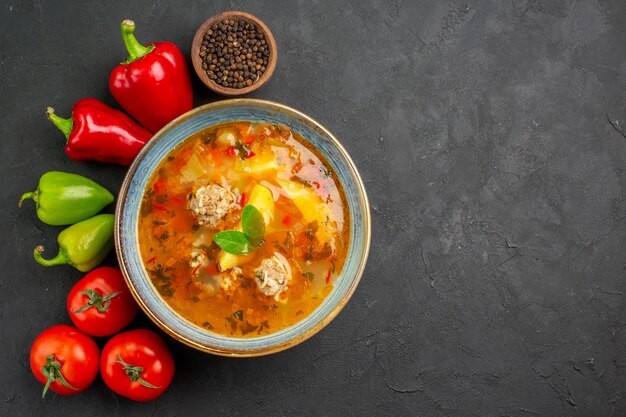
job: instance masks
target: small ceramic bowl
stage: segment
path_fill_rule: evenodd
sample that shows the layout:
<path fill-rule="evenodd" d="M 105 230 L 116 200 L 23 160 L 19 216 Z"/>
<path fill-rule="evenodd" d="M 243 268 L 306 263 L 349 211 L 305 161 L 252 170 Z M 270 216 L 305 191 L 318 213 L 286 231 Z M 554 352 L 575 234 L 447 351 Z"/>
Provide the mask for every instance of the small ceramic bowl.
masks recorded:
<path fill-rule="evenodd" d="M 227 96 L 235 96 L 244 95 L 256 90 L 266 83 L 272 75 L 276 66 L 277 54 L 277 49 L 275 39 L 267 26 L 258 18 L 250 14 L 239 11 L 229 11 L 214 16 L 206 20 L 200 27 L 196 33 L 193 40 L 191 50 L 191 58 L 194 69 L 201 81 L 208 87 L 219 94 Z M 200 49 L 202 45 L 203 39 L 208 29 L 226 19 L 231 19 L 235 20 L 240 19 L 254 24 L 265 36 L 266 43 L 269 48 L 269 54 L 268 63 L 266 69 L 258 80 L 248 87 L 240 88 L 233 88 L 221 86 L 209 78 L 206 72 L 202 67 L 203 60 L 200 56 Z"/>
<path fill-rule="evenodd" d="M 307 115 L 281 104 L 255 99 L 231 99 L 198 107 L 174 120 L 159 131 L 140 153 L 128 171 L 119 194 L 116 211 L 115 244 L 120 266 L 133 295 L 146 314 L 167 333 L 176 339 L 194 348 L 211 353 L 226 356 L 259 356 L 284 350 L 305 340 L 319 331 L 333 319 L 345 305 L 353 293 L 364 270 L 370 246 L 371 224 L 369 205 L 364 186 L 357 170 L 346 151 L 335 137 L 326 129 Z M 141 259 L 138 238 L 138 222 L 143 194 L 151 175 L 171 150 L 199 131 L 218 124 L 233 121 L 261 122 L 286 125 L 307 140 L 324 155 L 337 174 L 346 194 L 351 221 L 350 245 L 345 263 L 333 289 L 320 306 L 307 317 L 294 325 L 269 335 L 246 339 L 223 336 L 209 331 L 188 321 L 169 306 L 153 285 Z"/>

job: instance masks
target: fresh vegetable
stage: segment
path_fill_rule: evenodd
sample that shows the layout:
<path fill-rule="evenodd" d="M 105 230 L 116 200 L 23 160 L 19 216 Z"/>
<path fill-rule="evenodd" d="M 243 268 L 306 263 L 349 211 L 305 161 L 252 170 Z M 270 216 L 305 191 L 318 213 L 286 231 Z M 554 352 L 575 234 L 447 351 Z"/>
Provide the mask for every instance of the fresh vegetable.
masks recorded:
<path fill-rule="evenodd" d="M 263 243 L 263 239 L 265 232 L 264 218 L 257 208 L 249 204 L 244 207 L 242 215 L 241 226 L 243 231 L 233 230 L 227 230 L 214 234 L 213 239 L 218 246 L 225 252 L 237 255 L 245 255 L 255 250 Z"/>
<path fill-rule="evenodd" d="M 35 191 L 23 194 L 18 203 L 20 207 L 25 199 L 32 199 L 36 205 L 37 215 L 42 222 L 55 226 L 72 224 L 93 216 L 114 200 L 114 196 L 107 190 L 95 182 L 85 177 L 75 174 L 56 171 L 50 171 L 41 176 L 38 187 Z"/>
<path fill-rule="evenodd" d="M 138 308 L 127 286 L 119 269 L 110 267 L 100 267 L 93 270 L 76 283 L 69 292 L 67 303 L 67 309 L 70 317 L 75 326 L 89 335 L 99 337 L 113 335 L 121 330 L 131 322 L 137 314 Z"/>
<path fill-rule="evenodd" d="M 127 112 L 146 128 L 153 133 L 159 130 L 165 125 L 180 115 L 190 110 L 193 106 L 193 98 L 191 80 L 184 55 L 175 44 L 167 42 L 156 42 L 147 46 L 141 45 L 134 36 L 135 24 L 130 20 L 124 20 L 121 25 L 122 37 L 129 55 L 123 62 L 112 70 L 109 80 L 109 88 L 113 96 Z"/>
<path fill-rule="evenodd" d="M 42 332 L 34 341 L 30 352 L 30 366 L 33 373 L 40 382 L 45 384 L 42 395 L 43 398 L 49 389 L 62 395 L 70 395 L 77 394 L 85 390 L 94 380 L 98 373 L 99 359 L 99 350 L 93 339 L 71 326 L 65 325 L 56 325 Z"/>
<path fill-rule="evenodd" d="M 138 329 L 120 333 L 110 339 L 104 347 L 102 352 L 100 370 L 102 378 L 108 387 L 116 393 L 123 396 L 136 401 L 148 401 L 159 397 L 169 386 L 173 377 L 175 368 L 173 358 L 168 348 L 161 338 L 154 332 L 143 329 Z"/>
<path fill-rule="evenodd" d="M 61 118 L 54 113 L 54 109 L 48 107 L 47 116 L 67 138 L 65 149 L 66 154 L 72 159 L 78 161 L 92 160 L 107 163 L 114 163 L 127 166 L 131 164 L 141 149 L 151 139 L 152 134 L 140 126 L 122 112 L 112 108 L 99 100 L 89 98 L 78 101 L 72 108 L 72 117 L 68 119 Z"/>
<path fill-rule="evenodd" d="M 83 272 L 89 271 L 101 263 L 113 247 L 113 234 L 114 216 L 111 214 L 100 214 L 75 224 L 67 228 L 60 233 L 58 237 L 59 252 L 53 259 L 44 259 L 42 256 L 44 249 L 41 245 L 36 247 L 34 251 L 34 257 L 37 262 L 45 266 L 68 264 Z"/>

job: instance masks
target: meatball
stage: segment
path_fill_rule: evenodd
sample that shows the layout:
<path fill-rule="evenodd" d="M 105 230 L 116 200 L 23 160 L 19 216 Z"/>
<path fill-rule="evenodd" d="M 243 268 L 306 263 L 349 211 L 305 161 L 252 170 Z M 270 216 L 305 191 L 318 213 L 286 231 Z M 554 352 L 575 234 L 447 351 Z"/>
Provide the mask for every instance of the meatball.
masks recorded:
<path fill-rule="evenodd" d="M 231 273 L 222 277 L 220 284 L 221 289 L 227 294 L 231 294 L 237 288 L 237 284 L 243 276 L 242 269 L 238 267 L 233 267 L 230 272 Z"/>
<path fill-rule="evenodd" d="M 195 192 L 190 195 L 188 208 L 197 219 L 200 225 L 206 225 L 212 228 L 216 227 L 229 211 L 238 206 L 234 193 L 228 188 L 215 184 L 211 184 L 206 186 L 198 188 Z"/>
<path fill-rule="evenodd" d="M 259 267 L 254 270 L 256 283 L 259 289 L 264 295 L 273 296 L 276 301 L 278 301 L 280 294 L 284 292 L 288 287 L 288 285 L 292 278 L 291 270 L 288 262 L 282 254 L 275 252 L 271 258 L 267 258 L 262 261 Z"/>

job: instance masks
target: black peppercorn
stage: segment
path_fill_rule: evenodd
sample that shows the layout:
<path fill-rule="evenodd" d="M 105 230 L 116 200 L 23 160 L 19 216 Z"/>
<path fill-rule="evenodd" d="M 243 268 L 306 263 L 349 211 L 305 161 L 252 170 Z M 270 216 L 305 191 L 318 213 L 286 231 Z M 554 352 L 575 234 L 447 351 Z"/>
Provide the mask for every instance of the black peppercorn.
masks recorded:
<path fill-rule="evenodd" d="M 225 87 L 236 88 L 243 88 L 254 84 L 264 73 L 269 63 L 269 49 L 265 40 L 265 36 L 261 29 L 252 23 L 241 19 L 225 19 L 206 30 L 199 53 L 203 63 L 202 68 L 207 74 L 208 78 Z"/>

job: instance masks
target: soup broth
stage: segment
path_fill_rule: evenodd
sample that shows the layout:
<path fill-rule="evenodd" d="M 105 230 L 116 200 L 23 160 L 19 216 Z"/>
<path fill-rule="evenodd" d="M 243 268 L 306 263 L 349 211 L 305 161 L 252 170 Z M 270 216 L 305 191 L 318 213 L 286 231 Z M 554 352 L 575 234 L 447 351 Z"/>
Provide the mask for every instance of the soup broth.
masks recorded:
<path fill-rule="evenodd" d="M 154 285 L 169 305 L 186 319 L 213 332 L 233 337 L 256 337 L 276 332 L 300 321 L 312 312 L 332 290 L 334 281 L 341 271 L 349 244 L 350 223 L 344 191 L 329 164 L 304 139 L 283 126 L 237 122 L 211 127 L 187 139 L 164 159 L 150 180 L 143 197 L 138 227 L 140 248 L 144 264 Z M 261 237 L 250 236 L 250 223 L 243 210 L 259 214 L 264 231 Z M 218 238 L 229 234 L 224 231 L 231 231 L 246 242 L 243 246 L 229 241 L 227 246 Z M 243 254 L 231 253 L 233 245 L 244 250 Z"/>

